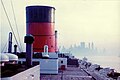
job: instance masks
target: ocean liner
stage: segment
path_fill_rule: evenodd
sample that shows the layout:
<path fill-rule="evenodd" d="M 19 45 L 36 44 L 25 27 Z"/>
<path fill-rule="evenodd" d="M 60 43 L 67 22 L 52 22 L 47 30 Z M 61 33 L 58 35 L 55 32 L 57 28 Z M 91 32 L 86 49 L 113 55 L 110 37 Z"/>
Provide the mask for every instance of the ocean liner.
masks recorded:
<path fill-rule="evenodd" d="M 55 30 L 55 8 L 50 6 L 45 6 L 36 5 L 32 6 L 27 6 L 26 9 L 26 35 L 24 38 L 24 42 L 26 45 L 26 52 L 21 52 L 21 53 L 17 51 L 17 45 L 14 45 L 14 52 L 12 52 L 12 34 L 10 31 L 9 36 L 9 45 L 8 52 L 6 53 L 0 53 L 0 57 L 1 57 L 0 61 L 1 71 L 1 80 L 120 80 L 120 73 L 114 71 L 114 69 L 106 68 L 102 68 L 100 65 L 96 64 L 91 64 L 93 63 L 87 61 L 87 58 L 80 59 L 76 58 L 73 54 L 69 53 L 64 53 L 60 51 L 59 51 L 57 43 L 57 30 Z"/>

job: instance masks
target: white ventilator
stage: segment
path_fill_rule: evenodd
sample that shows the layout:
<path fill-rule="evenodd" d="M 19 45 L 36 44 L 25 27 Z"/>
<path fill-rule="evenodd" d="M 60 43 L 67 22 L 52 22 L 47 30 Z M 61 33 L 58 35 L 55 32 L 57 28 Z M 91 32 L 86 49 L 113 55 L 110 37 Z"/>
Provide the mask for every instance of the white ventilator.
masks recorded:
<path fill-rule="evenodd" d="M 48 45 L 44 45 L 44 50 L 43 57 L 49 58 L 48 51 Z"/>

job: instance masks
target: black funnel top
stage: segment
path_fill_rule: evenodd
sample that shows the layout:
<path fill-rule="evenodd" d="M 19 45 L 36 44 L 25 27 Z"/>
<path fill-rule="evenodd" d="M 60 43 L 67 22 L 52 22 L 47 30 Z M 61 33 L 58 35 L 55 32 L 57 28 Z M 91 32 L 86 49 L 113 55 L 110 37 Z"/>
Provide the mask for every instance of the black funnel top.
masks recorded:
<path fill-rule="evenodd" d="M 46 6 L 27 6 L 26 9 L 26 21 L 27 23 L 31 22 L 29 23 L 36 22 L 54 22 L 55 10 L 55 8 L 54 7 Z"/>

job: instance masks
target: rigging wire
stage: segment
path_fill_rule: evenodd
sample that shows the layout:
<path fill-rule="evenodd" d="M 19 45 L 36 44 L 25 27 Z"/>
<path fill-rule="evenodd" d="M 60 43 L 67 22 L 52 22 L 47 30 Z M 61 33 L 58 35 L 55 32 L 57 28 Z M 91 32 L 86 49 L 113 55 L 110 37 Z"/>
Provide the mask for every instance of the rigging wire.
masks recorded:
<path fill-rule="evenodd" d="M 12 0 L 11 0 L 11 4 L 14 17 L 15 24 L 17 32 L 18 38 L 20 45 L 22 52 L 23 50 L 21 43 L 20 38 L 20 37 L 18 29 L 18 27 L 15 14 L 13 5 Z"/>
<path fill-rule="evenodd" d="M 7 42 L 6 42 L 2 50 L 1 49 L 1 53 L 5 52 L 5 50 L 7 47 Z"/>
<path fill-rule="evenodd" d="M 17 44 L 18 45 L 19 45 L 16 37 L 13 29 L 9 18 L 7 14 L 7 12 L 4 5 L 3 1 L 1 0 L 2 5 L 5 12 L 6 17 L 7 17 L 8 22 L 13 33 L 13 35 Z M 21 50 L 18 46 L 20 53 L 21 51 Z"/>

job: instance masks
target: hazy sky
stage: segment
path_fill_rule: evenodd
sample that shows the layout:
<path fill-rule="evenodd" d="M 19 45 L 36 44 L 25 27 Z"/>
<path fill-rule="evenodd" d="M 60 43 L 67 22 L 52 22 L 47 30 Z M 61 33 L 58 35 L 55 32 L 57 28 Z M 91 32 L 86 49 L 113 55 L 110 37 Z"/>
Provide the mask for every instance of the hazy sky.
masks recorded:
<path fill-rule="evenodd" d="M 15 12 L 17 22 L 22 44 L 23 46 L 23 40 L 26 30 L 25 31 L 26 26 L 25 7 L 28 5 L 50 5 L 56 8 L 55 21 L 55 29 L 58 30 L 58 37 L 59 46 L 63 46 L 68 47 L 75 44 L 77 45 L 81 42 L 83 41 L 87 43 L 90 42 L 94 42 L 97 47 L 104 48 L 108 49 L 114 52 L 117 51 L 119 54 L 120 52 L 120 9 L 120 0 L 12 0 Z M 8 34 L 8 33 L 10 30 L 10 28 L 2 6 L 1 6 L 0 12 L 1 10 L 1 39 L 2 47 L 7 42 Z M 16 33 L 16 31 L 11 4 L 10 0 L 3 0 L 4 4 L 11 22 L 14 29 Z"/>

